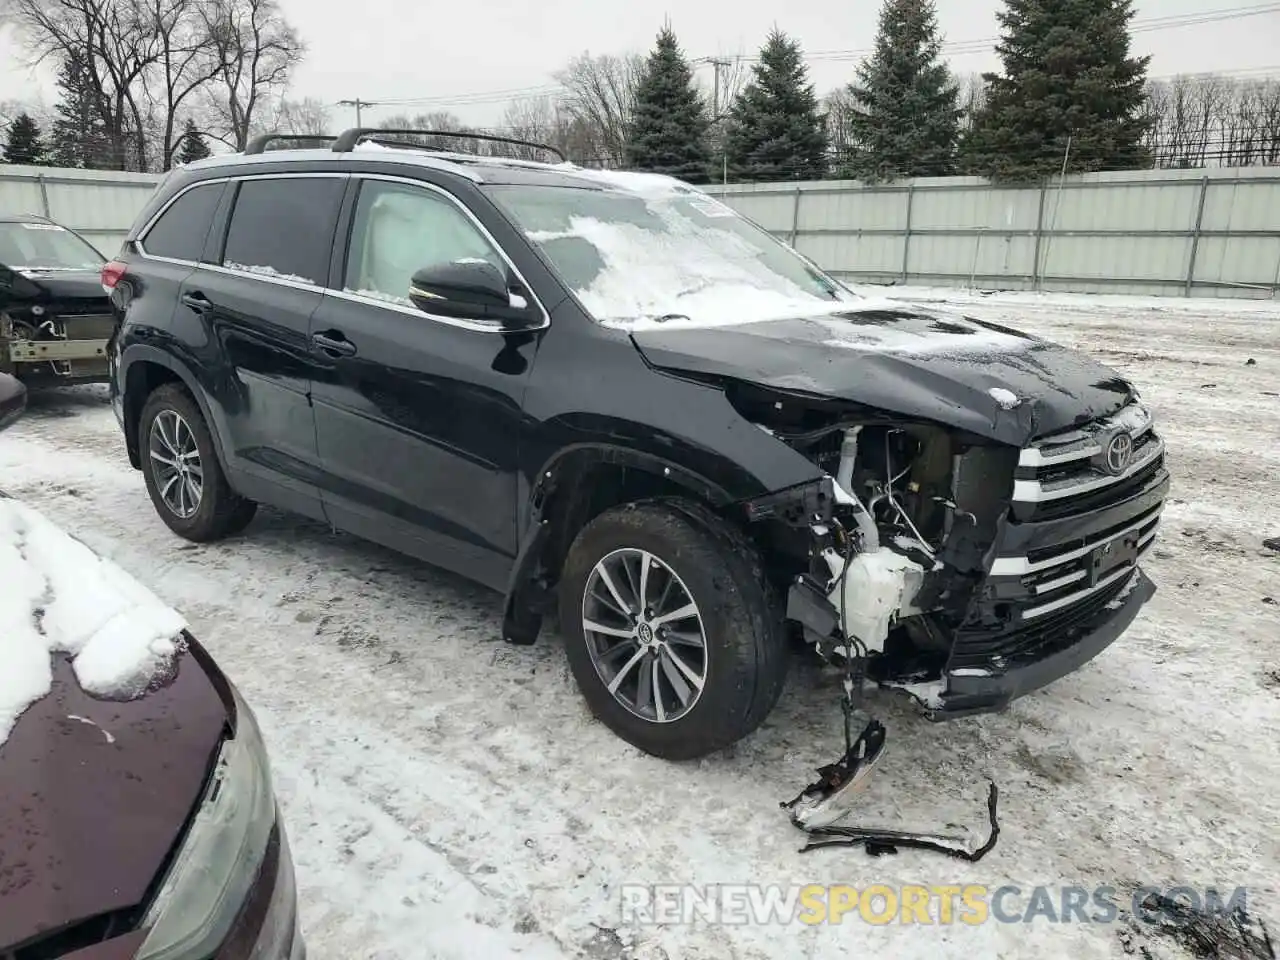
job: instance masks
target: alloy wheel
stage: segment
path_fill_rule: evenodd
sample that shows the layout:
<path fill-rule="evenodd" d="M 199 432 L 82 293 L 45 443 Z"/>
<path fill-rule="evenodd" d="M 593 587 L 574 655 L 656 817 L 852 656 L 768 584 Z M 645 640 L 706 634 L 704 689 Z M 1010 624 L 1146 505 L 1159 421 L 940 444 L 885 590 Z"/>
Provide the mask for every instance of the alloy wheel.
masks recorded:
<path fill-rule="evenodd" d="M 177 518 L 188 519 L 198 511 L 203 495 L 203 469 L 196 439 L 189 424 L 177 411 L 166 409 L 158 413 L 152 422 L 149 433 L 148 452 L 152 465 L 157 490 L 166 506 Z"/>
<path fill-rule="evenodd" d="M 635 548 L 621 548 L 605 556 L 593 568 L 585 586 L 582 611 L 584 637 L 596 672 L 616 701 L 638 717 L 661 724 L 681 719 L 697 704 L 706 683 L 708 670 L 707 642 L 701 614 L 688 588 L 674 571 L 654 554 Z"/>

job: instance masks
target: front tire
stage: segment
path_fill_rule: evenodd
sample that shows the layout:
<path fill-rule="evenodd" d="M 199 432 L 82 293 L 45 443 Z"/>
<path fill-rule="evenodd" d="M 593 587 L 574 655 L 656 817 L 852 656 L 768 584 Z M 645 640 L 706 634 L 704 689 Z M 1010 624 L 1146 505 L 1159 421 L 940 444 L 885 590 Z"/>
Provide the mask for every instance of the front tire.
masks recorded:
<path fill-rule="evenodd" d="M 250 523 L 256 511 L 256 503 L 241 497 L 232 490 L 221 468 L 210 431 L 198 406 L 188 392 L 177 384 L 164 384 L 148 397 L 140 418 L 138 440 L 145 483 L 156 511 L 169 528 L 183 538 L 195 542 L 215 541 L 241 531 Z"/>
<path fill-rule="evenodd" d="M 754 731 L 775 706 L 785 681 L 787 652 L 780 612 L 754 547 L 740 531 L 698 504 L 679 499 L 628 504 L 606 511 L 582 529 L 568 553 L 559 588 L 560 621 L 570 667 L 592 713 L 621 738 L 648 753 L 669 760 L 695 759 L 725 748 Z"/>

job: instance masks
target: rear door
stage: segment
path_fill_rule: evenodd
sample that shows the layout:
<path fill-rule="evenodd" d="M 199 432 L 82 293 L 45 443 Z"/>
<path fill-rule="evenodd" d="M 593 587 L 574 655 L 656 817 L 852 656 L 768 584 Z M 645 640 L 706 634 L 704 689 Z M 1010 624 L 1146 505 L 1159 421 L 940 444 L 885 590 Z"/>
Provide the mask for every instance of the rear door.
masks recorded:
<path fill-rule="evenodd" d="M 408 298 L 412 274 L 428 265 L 482 257 L 511 277 L 515 269 L 485 229 L 453 195 L 432 184 L 359 174 L 340 274 L 312 321 L 313 345 L 326 360 L 313 388 L 319 451 L 324 469 L 323 495 L 327 516 L 337 526 L 496 587 L 503 587 L 515 554 L 517 448 L 521 424 L 521 401 L 538 338 L 533 334 L 504 334 L 495 323 L 437 317 L 417 309 Z"/>
<path fill-rule="evenodd" d="M 318 518 L 324 517 L 317 484 L 318 464 L 314 419 L 309 400 L 316 362 L 308 340 L 310 319 L 320 303 L 331 257 L 334 233 L 347 177 L 342 173 L 250 176 L 230 183 L 219 222 L 224 232 L 214 240 L 214 255 L 182 282 L 174 327 L 185 329 L 184 341 L 202 344 L 200 363 L 213 373 L 215 399 L 220 408 L 225 451 L 234 486 L 241 494 Z"/>
<path fill-rule="evenodd" d="M 112 400 L 118 419 L 123 423 L 124 384 L 121 379 L 119 348 L 126 342 L 166 343 L 182 285 L 201 259 L 226 186 L 225 180 L 216 180 L 194 184 L 178 194 L 149 225 L 145 225 L 136 241 L 125 245 L 121 255 L 128 263 L 128 273 L 137 280 L 127 285 L 129 296 L 121 312 L 116 309 L 118 326 L 113 336 L 109 357 L 112 367 Z"/>

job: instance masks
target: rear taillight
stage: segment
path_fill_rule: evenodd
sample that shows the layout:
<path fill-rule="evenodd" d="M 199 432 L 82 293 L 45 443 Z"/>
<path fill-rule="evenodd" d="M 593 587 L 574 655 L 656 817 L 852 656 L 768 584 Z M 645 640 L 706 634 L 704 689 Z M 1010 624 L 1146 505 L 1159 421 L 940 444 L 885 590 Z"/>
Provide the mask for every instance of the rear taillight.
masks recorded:
<path fill-rule="evenodd" d="M 113 260 L 102 267 L 100 279 L 103 289 L 109 295 L 113 292 L 119 282 L 124 276 L 127 270 L 127 265 L 122 262 Z"/>

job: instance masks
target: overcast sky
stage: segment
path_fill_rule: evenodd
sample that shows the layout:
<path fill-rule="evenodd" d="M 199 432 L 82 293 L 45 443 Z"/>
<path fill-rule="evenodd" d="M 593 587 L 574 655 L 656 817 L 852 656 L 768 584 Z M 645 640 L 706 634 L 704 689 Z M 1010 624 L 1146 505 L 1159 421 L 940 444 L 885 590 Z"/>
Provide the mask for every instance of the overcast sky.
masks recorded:
<path fill-rule="evenodd" d="M 292 97 L 314 96 L 328 103 L 356 97 L 374 101 L 407 101 L 366 112 L 366 121 L 392 113 L 448 109 L 474 124 L 499 123 L 504 103 L 517 94 L 546 92 L 557 69 L 578 52 L 618 53 L 648 49 L 665 16 L 662 5 L 594 0 L 477 0 L 437 5 L 416 0 L 366 0 L 342 4 L 329 0 L 280 0 L 288 17 L 306 40 L 310 51 L 293 84 Z M 811 78 L 822 94 L 849 81 L 856 62 L 873 42 L 878 4 L 806 0 L 686 0 L 671 7 L 671 21 L 688 57 L 754 53 L 774 23 L 800 41 L 810 59 Z M 1152 76 L 1218 71 L 1255 76 L 1280 72 L 1280 3 L 1263 4 L 1260 0 L 1137 0 L 1135 51 L 1153 55 Z M 994 15 L 1000 0 L 937 0 L 952 69 L 960 73 L 998 68 L 989 41 L 999 29 Z M 50 103 L 56 98 L 47 72 L 23 68 L 24 53 L 9 30 L 0 36 L 0 100 L 29 99 Z M 1262 5 L 1273 12 L 1160 29 L 1151 20 L 1199 16 Z M 355 120 L 352 109 L 334 106 L 331 114 L 336 127 Z M 701 67 L 699 76 L 709 82 L 711 67 Z"/>

